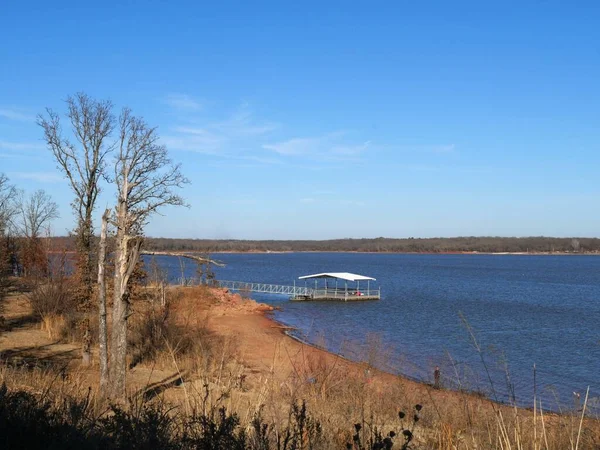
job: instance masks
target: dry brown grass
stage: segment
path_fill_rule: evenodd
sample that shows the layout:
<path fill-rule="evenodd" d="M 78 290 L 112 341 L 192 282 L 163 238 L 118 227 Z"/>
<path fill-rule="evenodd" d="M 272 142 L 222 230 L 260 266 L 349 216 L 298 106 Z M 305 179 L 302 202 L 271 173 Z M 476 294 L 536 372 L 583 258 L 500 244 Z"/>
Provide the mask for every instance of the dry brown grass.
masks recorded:
<path fill-rule="evenodd" d="M 49 338 L 53 340 L 60 338 L 66 328 L 66 320 L 63 315 L 51 314 L 47 314 L 42 317 L 41 324 L 41 330 L 46 332 Z"/>
<path fill-rule="evenodd" d="M 26 365 L 18 366 L 0 365 L 0 385 L 5 384 L 10 390 L 23 391 L 33 394 L 42 396 L 57 405 L 63 403 L 67 399 L 72 398 L 76 399 L 89 398 L 95 401 L 97 392 L 94 384 L 90 382 L 88 373 L 63 367 L 51 366 L 30 366 Z M 102 408 L 103 404 L 98 404 L 98 409 Z"/>
<path fill-rule="evenodd" d="M 400 379 L 380 374 L 375 368 L 388 356 L 377 336 L 370 337 L 361 364 L 352 364 L 302 345 L 298 354 L 285 354 L 291 368 L 283 377 L 274 354 L 272 367 L 257 373 L 245 363 L 245 355 L 240 353 L 240 342 L 235 334 L 219 335 L 206 326 L 224 303 L 238 309 L 239 304 L 224 297 L 223 292 L 200 286 L 169 290 L 165 308 L 148 295 L 146 300 L 136 303 L 131 320 L 133 363 L 150 368 L 159 368 L 179 375 L 182 384 L 161 392 L 155 399 L 175 404 L 178 411 L 188 414 L 198 411 L 215 411 L 215 407 L 222 405 L 239 416 L 242 426 L 250 431 L 252 420 L 259 414 L 270 427 L 269 439 L 276 440 L 294 423 L 293 406 L 305 401 L 310 417 L 322 426 L 318 449 L 343 448 L 353 440 L 355 425 L 360 423 L 363 443 L 380 433 L 384 436 L 393 430 L 411 429 L 415 436 L 410 448 L 449 450 L 475 449 L 524 450 L 575 450 L 600 448 L 600 423 L 578 411 L 559 415 L 548 413 L 537 400 L 534 409 L 527 410 L 496 404 L 472 394 L 437 390 L 421 385 L 418 389 Z M 69 396 L 80 398 L 90 395 L 86 374 L 63 371 L 4 367 L 0 369 L 0 384 L 5 381 L 9 387 L 39 393 L 49 392 L 56 403 Z M 45 329 L 53 336 L 66 325 L 63 317 L 49 314 L 43 321 Z M 424 405 L 417 423 L 410 422 L 416 404 Z M 395 448 L 400 448 L 403 441 L 396 438 Z M 399 419 L 399 412 L 407 413 L 404 419 Z"/>
<path fill-rule="evenodd" d="M 73 279 L 59 276 L 44 283 L 36 285 L 27 296 L 34 315 L 39 319 L 41 330 L 45 331 L 50 339 L 73 343 L 81 342 L 85 329 L 83 320 L 90 320 L 90 327 L 92 342 L 97 342 L 98 330 L 98 319 L 97 314 L 86 314 L 78 308 L 79 302 L 77 295 L 78 284 Z"/>
<path fill-rule="evenodd" d="M 231 374 L 230 365 L 236 361 L 236 348 L 235 337 L 222 337 L 210 331 L 206 325 L 209 313 L 206 306 L 217 302 L 212 291 L 204 286 L 183 289 L 169 289 L 166 305 L 162 306 L 157 302 L 148 301 L 137 303 L 131 321 L 130 344 L 132 351 L 132 365 L 142 363 L 180 372 L 182 376 L 206 380 L 212 377 L 225 378 Z"/>

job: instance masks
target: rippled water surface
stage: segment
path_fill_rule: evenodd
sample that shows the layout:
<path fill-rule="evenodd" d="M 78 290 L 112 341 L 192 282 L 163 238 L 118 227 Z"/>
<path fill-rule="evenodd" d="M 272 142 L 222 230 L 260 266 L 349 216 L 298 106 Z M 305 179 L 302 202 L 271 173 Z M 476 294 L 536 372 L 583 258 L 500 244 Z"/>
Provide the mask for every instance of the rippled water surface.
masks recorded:
<path fill-rule="evenodd" d="M 434 366 L 440 365 L 445 385 L 481 391 L 505 401 L 514 394 L 519 404 L 532 405 L 534 363 L 536 367 L 537 385 L 547 404 L 556 405 L 557 397 L 563 405 L 573 405 L 575 391 L 583 397 L 588 384 L 594 405 L 600 395 L 600 256 L 446 255 L 363 254 L 349 253 L 308 253 L 272 254 L 223 254 L 215 255 L 228 266 L 216 270 L 218 279 L 272 283 L 291 285 L 298 276 L 321 272 L 347 271 L 375 277 L 382 290 L 381 301 L 344 303 L 324 302 L 292 302 L 280 295 L 254 294 L 254 298 L 282 307 L 275 315 L 277 320 L 297 328 L 298 337 L 357 359 L 370 359 L 387 369 L 424 381 L 431 381 Z M 168 266 L 173 277 L 179 276 L 179 261 L 162 257 L 159 264 Z M 491 377 L 490 381 L 472 336 L 476 340 Z M 185 271 L 190 277 L 196 269 L 188 261 Z"/>

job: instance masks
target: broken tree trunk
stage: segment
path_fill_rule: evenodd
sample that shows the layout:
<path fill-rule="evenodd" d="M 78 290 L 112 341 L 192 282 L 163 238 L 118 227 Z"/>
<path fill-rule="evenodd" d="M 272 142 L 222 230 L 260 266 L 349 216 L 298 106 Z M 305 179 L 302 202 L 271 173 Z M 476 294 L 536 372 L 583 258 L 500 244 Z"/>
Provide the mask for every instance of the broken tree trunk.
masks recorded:
<path fill-rule="evenodd" d="M 103 398 L 107 395 L 107 388 L 109 379 L 108 368 L 108 347 L 107 324 L 106 295 L 105 275 L 106 255 L 106 248 L 107 232 L 110 210 L 106 209 L 102 217 L 101 231 L 98 258 L 98 291 L 99 313 L 99 350 L 100 372 L 100 393 Z"/>
<path fill-rule="evenodd" d="M 117 246 L 114 283 L 114 290 L 110 364 L 112 398 L 124 400 L 126 396 L 127 346 L 127 322 L 129 317 L 130 303 L 129 280 L 138 260 L 142 241 L 141 237 L 125 235 L 118 230 L 117 235 Z"/>

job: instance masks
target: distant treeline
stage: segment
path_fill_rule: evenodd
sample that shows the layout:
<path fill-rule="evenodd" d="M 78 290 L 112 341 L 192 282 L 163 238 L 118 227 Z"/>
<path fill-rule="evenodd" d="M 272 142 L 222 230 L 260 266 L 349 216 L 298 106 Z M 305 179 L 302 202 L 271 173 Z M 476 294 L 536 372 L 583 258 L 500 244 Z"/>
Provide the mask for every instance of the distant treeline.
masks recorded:
<path fill-rule="evenodd" d="M 223 252 L 300 252 L 305 251 L 328 252 L 391 252 L 424 253 L 480 252 L 489 253 L 511 252 L 550 253 L 600 253 L 600 238 L 508 237 L 456 237 L 454 238 L 406 238 L 402 239 L 384 238 L 362 239 L 304 240 L 226 240 L 192 239 L 147 238 L 145 246 L 148 250 L 163 251 L 186 251 L 206 253 Z M 57 237 L 52 239 L 54 248 L 71 250 L 75 248 L 71 237 Z"/>

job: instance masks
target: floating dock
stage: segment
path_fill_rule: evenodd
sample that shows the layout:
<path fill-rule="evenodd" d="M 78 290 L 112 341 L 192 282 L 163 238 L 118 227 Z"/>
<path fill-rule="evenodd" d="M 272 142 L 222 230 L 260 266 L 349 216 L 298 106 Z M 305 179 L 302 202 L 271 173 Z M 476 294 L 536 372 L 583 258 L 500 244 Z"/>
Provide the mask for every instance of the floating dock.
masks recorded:
<path fill-rule="evenodd" d="M 305 280 L 305 288 L 310 289 L 310 292 L 297 294 L 291 297 L 291 300 L 300 301 L 355 301 L 380 300 L 380 288 L 375 289 L 371 289 L 370 282 L 377 280 L 374 278 L 346 272 L 334 272 L 332 273 L 321 273 L 299 277 L 300 280 Z M 308 288 L 308 280 L 314 280 L 314 287 Z M 360 282 L 364 282 L 361 290 Z M 347 285 L 350 281 L 351 285 Z"/>
<path fill-rule="evenodd" d="M 356 301 L 379 300 L 381 295 L 380 288 L 372 289 L 371 282 L 376 280 L 375 278 L 345 272 L 341 273 L 323 273 L 299 277 L 300 280 L 304 280 L 304 286 L 296 285 L 282 285 L 236 281 L 219 280 L 214 282 L 220 287 L 235 291 L 289 295 L 291 300 L 298 301 Z"/>

